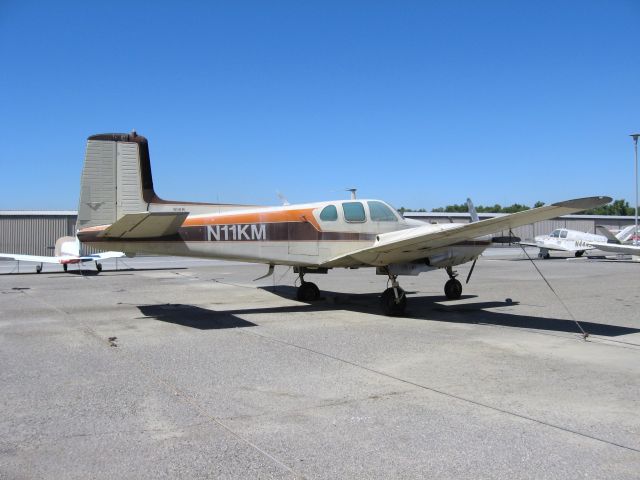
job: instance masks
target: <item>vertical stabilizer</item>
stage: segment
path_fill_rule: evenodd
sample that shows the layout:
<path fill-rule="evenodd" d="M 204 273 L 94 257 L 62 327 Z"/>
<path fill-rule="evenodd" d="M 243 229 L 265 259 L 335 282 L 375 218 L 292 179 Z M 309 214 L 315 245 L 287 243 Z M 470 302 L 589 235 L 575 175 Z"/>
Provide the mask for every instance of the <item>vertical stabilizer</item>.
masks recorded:
<path fill-rule="evenodd" d="M 129 134 L 106 134 L 94 135 L 88 138 L 83 170 L 81 180 L 80 201 L 78 208 L 78 216 L 77 229 L 93 226 L 112 224 L 127 213 L 138 213 L 147 211 L 149 203 L 154 196 L 150 167 L 147 140 L 133 132 Z"/>

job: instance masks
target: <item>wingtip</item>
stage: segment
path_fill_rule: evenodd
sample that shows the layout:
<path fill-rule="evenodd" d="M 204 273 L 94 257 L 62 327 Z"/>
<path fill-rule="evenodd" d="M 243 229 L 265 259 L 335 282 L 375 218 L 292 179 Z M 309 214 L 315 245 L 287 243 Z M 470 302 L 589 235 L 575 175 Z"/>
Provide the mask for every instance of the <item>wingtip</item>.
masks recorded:
<path fill-rule="evenodd" d="M 553 206 L 575 209 L 579 211 L 588 209 L 593 208 L 604 205 L 611 202 L 613 198 L 606 196 L 592 196 L 594 197 L 589 197 L 574 199 L 556 203 L 553 204 Z"/>

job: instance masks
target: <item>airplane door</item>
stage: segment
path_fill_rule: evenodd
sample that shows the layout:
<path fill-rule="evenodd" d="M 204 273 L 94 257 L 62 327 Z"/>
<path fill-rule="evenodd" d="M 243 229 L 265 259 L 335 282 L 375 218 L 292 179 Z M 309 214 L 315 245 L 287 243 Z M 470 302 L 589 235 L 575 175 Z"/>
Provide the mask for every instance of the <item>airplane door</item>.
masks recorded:
<path fill-rule="evenodd" d="M 292 255 L 319 256 L 319 233 L 309 222 L 290 222 L 288 225 L 288 252 Z"/>

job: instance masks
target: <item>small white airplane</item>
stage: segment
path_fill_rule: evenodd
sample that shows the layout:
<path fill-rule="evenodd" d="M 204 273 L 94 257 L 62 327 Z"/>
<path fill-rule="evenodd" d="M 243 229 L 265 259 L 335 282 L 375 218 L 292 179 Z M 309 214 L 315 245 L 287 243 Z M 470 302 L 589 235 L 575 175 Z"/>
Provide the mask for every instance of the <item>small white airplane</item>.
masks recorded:
<path fill-rule="evenodd" d="M 39 263 L 36 267 L 36 272 L 41 273 L 44 263 L 55 264 L 62 264 L 64 272 L 68 271 L 68 265 L 94 261 L 98 272 L 102 271 L 102 266 L 98 261 L 110 258 L 118 258 L 126 255 L 122 252 L 109 251 L 97 254 L 85 255 L 80 255 L 80 243 L 77 237 L 61 237 L 56 242 L 54 252 L 54 256 L 42 256 L 19 254 L 0 253 L 0 258 L 7 258 L 19 261 L 23 261 Z"/>
<path fill-rule="evenodd" d="M 575 257 L 580 257 L 588 250 L 595 249 L 592 245 L 595 242 L 607 242 L 607 237 L 564 228 L 554 230 L 551 234 L 535 236 L 534 241 L 519 241 L 520 245 L 537 247 L 540 249 L 537 257 L 546 259 L 550 258 L 550 251 L 574 252 Z"/>
<path fill-rule="evenodd" d="M 116 250 L 131 254 L 142 253 L 223 259 L 267 264 L 268 272 L 260 279 L 272 274 L 276 265 L 293 266 L 300 282 L 296 298 L 302 301 L 313 301 L 319 298 L 319 287 L 305 280 L 305 274 L 325 273 L 334 268 L 376 267 L 376 273 L 388 277 L 390 285 L 381 296 L 381 307 L 387 315 L 401 314 L 406 306 L 406 296 L 398 281 L 398 275 L 414 275 L 434 269 L 444 269 L 449 277 L 444 289 L 447 299 L 460 299 L 463 285 L 456 278 L 455 266 L 475 260 L 491 243 L 493 233 L 607 204 L 612 198 L 601 196 L 570 200 L 508 215 L 465 224 L 429 224 L 404 218 L 384 201 L 372 199 L 339 200 L 273 207 L 168 201 L 160 199 L 154 192 L 147 139 L 134 133 L 114 133 L 94 135 L 88 138 L 82 178 L 78 212 L 77 235 L 81 242 L 101 250 Z"/>
<path fill-rule="evenodd" d="M 630 225 L 615 235 L 604 226 L 596 226 L 597 230 L 603 233 L 607 240 L 606 242 L 591 242 L 592 246 L 602 251 L 621 254 L 640 256 L 640 241 L 635 245 L 628 243 L 636 240 L 635 225 Z"/>

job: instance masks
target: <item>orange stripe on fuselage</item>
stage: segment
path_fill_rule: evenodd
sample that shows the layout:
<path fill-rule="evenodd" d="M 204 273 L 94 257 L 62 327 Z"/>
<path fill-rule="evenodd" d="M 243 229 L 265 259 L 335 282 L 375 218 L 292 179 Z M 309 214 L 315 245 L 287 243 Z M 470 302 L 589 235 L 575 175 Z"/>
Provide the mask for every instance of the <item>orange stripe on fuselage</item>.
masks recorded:
<path fill-rule="evenodd" d="M 271 211 L 257 212 L 220 214 L 203 217 L 187 218 L 182 225 L 183 227 L 225 224 L 246 224 L 269 223 L 296 222 L 310 222 L 319 232 L 321 229 L 313 214 L 313 208 L 306 209 L 292 209 Z"/>

